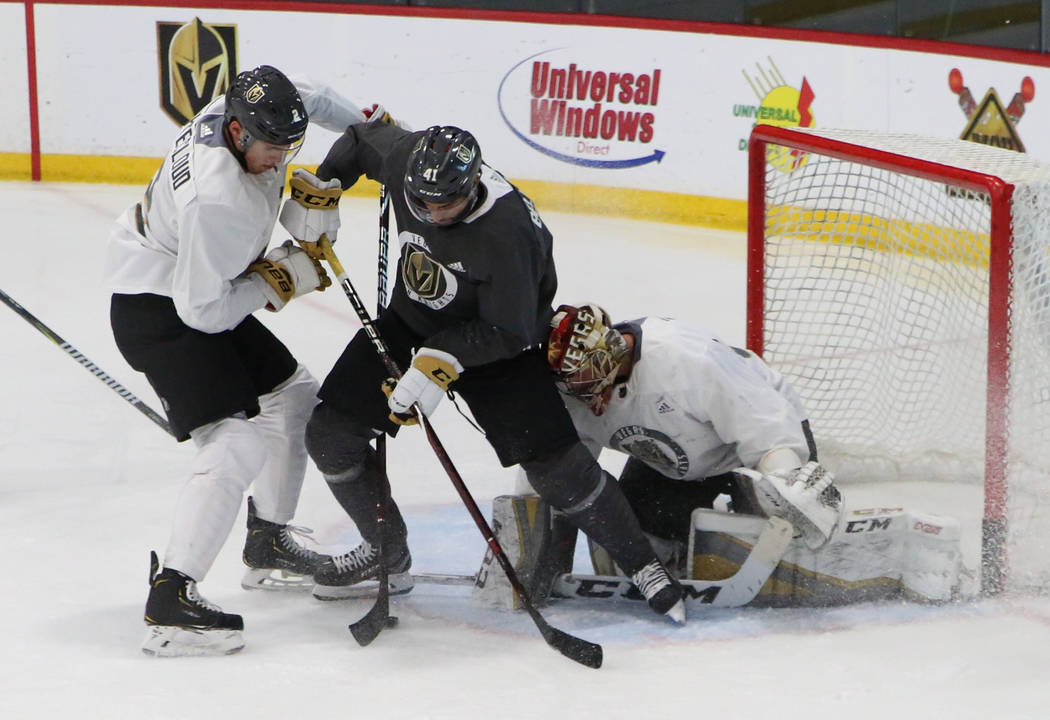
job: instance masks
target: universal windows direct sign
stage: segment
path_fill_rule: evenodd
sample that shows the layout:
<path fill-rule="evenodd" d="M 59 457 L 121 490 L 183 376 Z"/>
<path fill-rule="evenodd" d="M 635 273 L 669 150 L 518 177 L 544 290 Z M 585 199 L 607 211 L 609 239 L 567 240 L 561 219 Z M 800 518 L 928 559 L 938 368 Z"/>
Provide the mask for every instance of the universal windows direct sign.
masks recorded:
<path fill-rule="evenodd" d="M 623 59 L 605 60 L 567 48 L 541 52 L 522 59 L 504 75 L 499 85 L 498 102 L 502 118 L 513 134 L 532 149 L 562 162 L 600 169 L 622 169 L 660 161 L 666 153 L 658 147 L 660 124 L 659 104 L 662 69 Z"/>

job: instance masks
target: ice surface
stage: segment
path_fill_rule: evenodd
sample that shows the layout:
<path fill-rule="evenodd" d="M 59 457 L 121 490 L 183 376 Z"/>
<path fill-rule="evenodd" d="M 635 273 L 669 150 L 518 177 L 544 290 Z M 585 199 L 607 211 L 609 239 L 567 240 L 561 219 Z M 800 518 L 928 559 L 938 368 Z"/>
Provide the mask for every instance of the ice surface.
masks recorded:
<path fill-rule="evenodd" d="M 149 551 L 166 545 L 169 517 L 192 456 L 10 310 L 0 306 L 0 508 L 4 572 L 0 666 L 0 718 L 27 718 L 316 718 L 778 718 L 1044 718 L 1050 715 L 1050 602 L 1035 599 L 982 601 L 935 608 L 893 603 L 824 610 L 725 610 L 694 614 L 686 628 L 674 628 L 639 605 L 609 607 L 563 602 L 543 610 L 550 624 L 605 646 L 605 666 L 596 671 L 577 666 L 546 647 L 527 615 L 489 610 L 473 604 L 466 589 L 424 585 L 392 603 L 401 625 L 360 649 L 346 630 L 368 607 L 368 602 L 320 603 L 307 596 L 243 591 L 239 586 L 244 513 L 201 589 L 207 598 L 245 617 L 247 648 L 237 656 L 155 660 L 140 653 Z M 556 238 L 561 302 L 597 301 L 619 319 L 650 314 L 672 315 L 713 325 L 731 342 L 744 342 L 744 238 L 739 234 L 612 219 L 543 213 Z M 104 244 L 113 218 L 142 192 L 139 187 L 0 183 L 0 216 L 5 219 L 0 286 L 109 374 L 159 410 L 159 403 L 142 377 L 128 368 L 113 344 L 108 325 L 108 295 L 99 278 Z M 390 468 L 395 492 L 409 523 L 416 571 L 472 573 L 480 562 L 485 545 L 418 429 L 390 443 Z M 297 300 L 280 314 L 259 314 L 316 375 L 323 376 L 358 325 L 345 296 L 333 290 Z M 483 510 L 495 495 L 512 491 L 515 473 L 500 467 L 483 439 L 446 402 L 433 419 L 438 432 Z M 376 214 L 374 201 L 346 199 L 337 251 L 370 308 L 374 305 Z M 358 541 L 354 529 L 311 468 L 296 521 L 313 528 L 324 549 L 337 550 Z"/>

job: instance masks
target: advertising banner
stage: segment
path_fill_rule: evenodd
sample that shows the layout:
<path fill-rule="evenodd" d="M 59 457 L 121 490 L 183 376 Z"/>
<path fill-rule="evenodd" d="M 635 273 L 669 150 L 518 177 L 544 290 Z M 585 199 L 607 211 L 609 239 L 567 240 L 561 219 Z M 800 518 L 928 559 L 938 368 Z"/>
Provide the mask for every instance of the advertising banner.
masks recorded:
<path fill-rule="evenodd" d="M 668 195 L 743 200 L 746 196 L 746 140 L 754 123 L 872 129 L 968 139 L 1008 147 L 1050 160 L 1050 136 L 1032 131 L 1050 122 L 1050 101 L 1041 97 L 1050 84 L 1048 67 L 929 51 L 711 33 L 586 25 L 538 23 L 414 16 L 355 15 L 350 7 L 322 13 L 150 7 L 36 4 L 35 11 L 41 153 L 57 157 L 156 158 L 170 141 L 172 130 L 226 88 L 237 71 L 265 63 L 327 83 L 363 107 L 377 101 L 414 128 L 453 123 L 474 131 L 488 160 L 514 180 L 572 189 L 611 188 Z M 25 153 L 28 145 L 24 26 L 19 5 L 0 5 L 2 49 L 16 80 L 0 89 L 5 108 L 14 108 L 13 121 L 0 126 L 0 153 Z M 315 127 L 297 161 L 318 164 L 336 135 Z"/>

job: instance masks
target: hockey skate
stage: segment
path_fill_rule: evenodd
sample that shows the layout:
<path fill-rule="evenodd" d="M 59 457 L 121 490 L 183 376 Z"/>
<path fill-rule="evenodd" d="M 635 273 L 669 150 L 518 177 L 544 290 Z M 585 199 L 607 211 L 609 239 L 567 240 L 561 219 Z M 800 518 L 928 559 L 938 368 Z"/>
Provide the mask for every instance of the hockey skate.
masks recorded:
<path fill-rule="evenodd" d="M 376 548 L 364 540 L 358 547 L 343 555 L 332 557 L 322 564 L 314 576 L 313 596 L 321 600 L 336 600 L 349 598 L 373 596 L 378 592 L 379 554 Z M 411 566 L 411 556 L 406 546 L 389 551 L 387 567 L 389 591 L 391 595 L 405 594 L 413 589 L 414 582 L 409 570 Z"/>
<path fill-rule="evenodd" d="M 810 461 L 801 467 L 790 471 L 765 474 L 746 468 L 738 468 L 734 472 L 744 491 L 750 493 L 760 509 L 768 516 L 786 519 L 794 525 L 810 549 L 817 549 L 827 542 L 837 525 L 842 511 L 842 496 L 833 483 L 833 475 L 818 463 Z"/>
<path fill-rule="evenodd" d="M 311 551 L 298 542 L 292 534 L 305 535 L 310 534 L 308 529 L 274 523 L 260 519 L 256 515 L 253 499 L 248 497 L 247 536 L 242 556 L 243 562 L 248 568 L 242 578 L 241 584 L 244 589 L 256 589 L 304 591 L 313 588 L 313 574 L 331 557 Z"/>
<path fill-rule="evenodd" d="M 651 609 L 658 613 L 663 614 L 678 624 L 685 624 L 686 618 L 682 587 L 679 582 L 670 576 L 667 570 L 658 560 L 654 559 L 637 572 L 632 575 L 631 580 L 646 599 Z"/>
<path fill-rule="evenodd" d="M 240 615 L 224 613 L 221 609 L 202 598 L 193 579 L 176 570 L 168 569 L 159 572 L 159 562 L 155 552 L 151 552 L 150 591 L 143 616 L 148 628 L 142 649 L 148 655 L 169 657 L 230 654 L 243 649 L 243 620 Z"/>

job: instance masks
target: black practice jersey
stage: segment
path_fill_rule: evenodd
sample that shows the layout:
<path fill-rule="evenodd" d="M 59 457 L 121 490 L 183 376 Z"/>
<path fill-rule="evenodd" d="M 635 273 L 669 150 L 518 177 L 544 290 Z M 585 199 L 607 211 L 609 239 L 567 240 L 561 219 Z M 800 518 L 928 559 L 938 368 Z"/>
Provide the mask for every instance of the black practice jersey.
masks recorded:
<path fill-rule="evenodd" d="M 552 255 L 552 237 L 531 201 L 494 169 L 481 165 L 481 191 L 475 208 L 460 222 L 443 228 L 422 223 L 410 213 L 404 194 L 404 177 L 408 157 L 423 132 L 412 133 L 382 122 L 351 125 L 331 149 L 316 174 L 323 179 L 339 178 L 344 189 L 353 185 L 362 174 L 386 186 L 399 230 L 400 258 L 390 306 L 414 332 L 425 338 L 424 345 L 451 353 L 467 368 L 509 358 L 546 340 L 557 281 Z"/>

